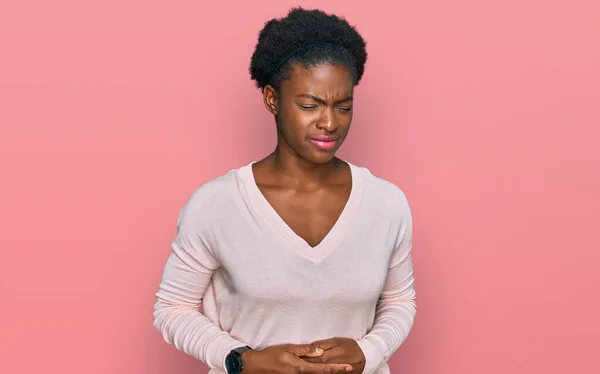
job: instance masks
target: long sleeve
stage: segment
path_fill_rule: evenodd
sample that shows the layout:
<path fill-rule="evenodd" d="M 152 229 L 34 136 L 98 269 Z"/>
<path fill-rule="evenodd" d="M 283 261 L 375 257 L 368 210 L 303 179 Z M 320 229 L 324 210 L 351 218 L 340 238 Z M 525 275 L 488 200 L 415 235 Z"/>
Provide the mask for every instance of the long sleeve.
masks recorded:
<path fill-rule="evenodd" d="M 412 217 L 406 203 L 406 218 L 389 266 L 385 285 L 377 305 L 373 327 L 362 339 L 357 340 L 366 358 L 366 364 L 363 374 L 369 374 L 376 373 L 378 368 L 387 361 L 406 339 L 413 325 L 416 312 L 415 294 L 412 259 L 411 255 L 412 241 Z"/>
<path fill-rule="evenodd" d="M 205 214 L 201 214 L 201 209 L 194 208 L 190 201 L 179 215 L 176 236 L 172 243 L 172 249 L 165 266 L 154 306 L 154 327 L 160 332 L 167 343 L 174 344 L 176 348 L 206 363 L 209 367 L 224 370 L 224 359 L 231 349 L 246 345 L 231 336 L 209 320 L 198 310 L 206 289 L 210 282 L 213 272 L 219 267 L 219 263 L 211 252 L 209 242 L 206 235 L 201 234 Z"/>

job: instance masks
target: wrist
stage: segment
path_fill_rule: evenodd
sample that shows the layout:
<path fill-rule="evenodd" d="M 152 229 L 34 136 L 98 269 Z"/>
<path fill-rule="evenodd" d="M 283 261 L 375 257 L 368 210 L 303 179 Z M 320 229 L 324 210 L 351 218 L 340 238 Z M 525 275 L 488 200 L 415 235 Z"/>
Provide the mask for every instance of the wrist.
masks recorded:
<path fill-rule="evenodd" d="M 244 351 L 241 355 L 242 360 L 244 365 L 242 370 L 239 374 L 250 374 L 251 372 L 251 368 L 253 367 L 252 360 L 251 356 L 252 356 L 253 351 L 249 349 L 249 350 Z"/>

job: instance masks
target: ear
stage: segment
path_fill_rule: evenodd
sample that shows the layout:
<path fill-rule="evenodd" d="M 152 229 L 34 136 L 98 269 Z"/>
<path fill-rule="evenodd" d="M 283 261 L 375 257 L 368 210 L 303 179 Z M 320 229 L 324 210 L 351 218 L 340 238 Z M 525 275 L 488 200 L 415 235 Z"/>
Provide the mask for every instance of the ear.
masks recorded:
<path fill-rule="evenodd" d="M 275 88 L 270 85 L 266 85 L 263 90 L 263 97 L 264 103 L 266 107 L 273 115 L 277 115 L 278 113 L 277 107 L 278 97 L 277 93 L 275 89 Z"/>

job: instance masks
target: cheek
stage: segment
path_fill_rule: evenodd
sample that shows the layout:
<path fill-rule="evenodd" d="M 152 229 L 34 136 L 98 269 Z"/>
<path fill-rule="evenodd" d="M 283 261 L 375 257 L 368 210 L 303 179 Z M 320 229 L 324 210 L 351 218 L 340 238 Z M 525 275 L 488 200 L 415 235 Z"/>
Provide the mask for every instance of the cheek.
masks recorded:
<path fill-rule="evenodd" d="M 352 121 L 352 113 L 348 114 L 345 114 L 338 117 L 338 123 L 341 131 L 345 133 L 350 129 Z"/>
<path fill-rule="evenodd" d="M 293 109 L 282 112 L 282 122 L 283 130 L 288 134 L 294 134 L 303 135 L 308 133 L 309 128 L 317 122 L 318 118 L 318 114 L 314 112 L 303 111 L 300 109 Z"/>
<path fill-rule="evenodd" d="M 353 117 L 353 113 L 351 112 L 348 114 L 343 115 L 339 122 L 341 126 L 345 128 L 349 128 L 351 124 Z"/>

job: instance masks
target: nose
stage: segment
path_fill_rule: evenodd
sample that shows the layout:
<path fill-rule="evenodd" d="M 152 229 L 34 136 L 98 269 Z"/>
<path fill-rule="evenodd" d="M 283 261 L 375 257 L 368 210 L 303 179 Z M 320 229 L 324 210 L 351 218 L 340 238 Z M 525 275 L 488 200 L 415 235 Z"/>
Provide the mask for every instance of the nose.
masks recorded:
<path fill-rule="evenodd" d="M 321 130 L 324 130 L 328 132 L 332 132 L 339 127 L 335 114 L 335 108 L 328 108 L 323 111 L 323 113 L 317 122 L 316 127 Z"/>

